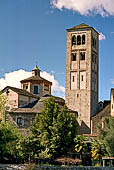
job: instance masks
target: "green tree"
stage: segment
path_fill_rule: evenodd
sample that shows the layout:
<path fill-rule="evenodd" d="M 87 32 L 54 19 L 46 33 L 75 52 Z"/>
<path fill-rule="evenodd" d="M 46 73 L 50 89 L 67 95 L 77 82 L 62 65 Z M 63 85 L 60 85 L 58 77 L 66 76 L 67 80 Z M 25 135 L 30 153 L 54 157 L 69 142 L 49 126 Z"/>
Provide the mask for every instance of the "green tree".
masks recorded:
<path fill-rule="evenodd" d="M 31 135 L 20 138 L 20 140 L 18 140 L 18 142 L 16 146 L 16 150 L 18 150 L 19 159 L 20 158 L 22 159 L 20 160 L 26 161 L 24 162 L 30 161 L 38 157 L 39 156 L 40 148 L 40 144 L 38 138 L 37 139 L 34 135 L 30 134 Z"/>
<path fill-rule="evenodd" d="M 78 153 L 80 153 L 80 159 L 82 159 L 82 154 L 87 152 L 87 147 L 88 149 L 87 145 L 88 137 L 81 135 L 77 135 L 74 140 L 75 144 L 75 151 Z"/>
<path fill-rule="evenodd" d="M 16 145 L 21 136 L 17 128 L 10 123 L 6 122 L 1 122 L 0 125 L 0 158 L 1 160 L 5 158 L 4 157 L 8 158 L 9 160 L 16 159 L 17 159 L 18 155 L 18 150 L 16 150 Z"/>
<path fill-rule="evenodd" d="M 106 150 L 110 157 L 111 155 L 113 158 L 114 154 L 114 118 L 112 117 L 105 117 L 104 122 L 104 128 L 99 127 L 99 139 L 103 140 L 104 143 L 106 147 Z"/>
<path fill-rule="evenodd" d="M 44 106 L 43 110 L 41 114 L 36 116 L 35 122 L 31 129 L 34 135 L 36 135 L 40 141 L 40 145 L 41 149 L 40 157 L 44 158 L 57 157 L 67 154 L 68 150 L 70 149 L 74 142 L 74 136 L 76 135 L 77 129 L 77 124 L 78 126 L 76 119 L 72 114 L 68 113 L 67 107 L 65 106 L 61 108 L 59 106 L 55 101 L 55 99 L 54 97 L 50 97 L 48 100 L 44 101 Z"/>
<path fill-rule="evenodd" d="M 104 140 L 102 140 L 97 139 L 93 141 L 91 147 L 91 151 L 93 160 L 95 160 L 99 162 L 101 165 L 102 157 L 107 155 L 106 147 L 103 141 Z"/>

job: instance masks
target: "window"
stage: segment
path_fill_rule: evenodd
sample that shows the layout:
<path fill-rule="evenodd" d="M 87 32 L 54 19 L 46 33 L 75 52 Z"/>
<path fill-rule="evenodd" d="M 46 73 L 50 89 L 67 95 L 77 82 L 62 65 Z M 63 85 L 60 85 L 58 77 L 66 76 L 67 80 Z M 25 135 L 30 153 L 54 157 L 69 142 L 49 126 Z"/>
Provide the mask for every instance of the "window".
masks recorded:
<path fill-rule="evenodd" d="M 76 38 L 75 34 L 72 38 L 72 46 L 75 45 L 76 45 Z"/>
<path fill-rule="evenodd" d="M 28 84 L 24 84 L 23 87 L 23 89 L 27 90 L 28 88 Z"/>
<path fill-rule="evenodd" d="M 85 52 L 80 52 L 80 60 L 85 60 Z"/>
<path fill-rule="evenodd" d="M 85 35 L 82 35 L 82 44 L 85 44 Z"/>
<path fill-rule="evenodd" d="M 37 71 L 35 71 L 35 76 L 37 76 Z"/>
<path fill-rule="evenodd" d="M 83 81 L 83 75 L 81 75 L 81 81 Z"/>
<path fill-rule="evenodd" d="M 22 126 L 23 125 L 23 121 L 22 117 L 17 117 L 17 125 Z"/>
<path fill-rule="evenodd" d="M 81 43 L 81 36 L 79 34 L 77 37 L 77 45 L 80 45 Z"/>
<path fill-rule="evenodd" d="M 44 87 L 44 91 L 45 90 L 49 91 L 49 85 L 45 85 Z"/>
<path fill-rule="evenodd" d="M 74 82 L 75 81 L 75 77 L 73 75 L 72 79 L 73 77 L 72 81 Z"/>
<path fill-rule="evenodd" d="M 72 61 L 76 61 L 76 53 L 72 53 L 71 55 L 72 57 Z"/>
<path fill-rule="evenodd" d="M 38 94 L 38 86 L 34 86 L 34 94 Z"/>

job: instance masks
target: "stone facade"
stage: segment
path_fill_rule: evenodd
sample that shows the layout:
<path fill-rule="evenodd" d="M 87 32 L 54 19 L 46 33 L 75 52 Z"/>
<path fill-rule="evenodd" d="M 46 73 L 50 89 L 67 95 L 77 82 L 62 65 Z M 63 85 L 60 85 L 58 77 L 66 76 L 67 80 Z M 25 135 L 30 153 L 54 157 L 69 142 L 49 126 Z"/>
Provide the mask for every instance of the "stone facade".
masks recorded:
<path fill-rule="evenodd" d="M 12 109 L 21 107 L 25 107 L 23 106 L 30 104 L 28 103 L 32 103 L 37 100 L 38 100 L 38 97 L 29 93 L 24 90 L 8 86 L 6 87 L 2 90 L 2 94 L 6 97 L 7 103 L 7 107 L 9 111 Z"/>
<path fill-rule="evenodd" d="M 74 110 L 78 112 L 78 120 L 80 127 L 80 133 L 90 133 L 91 131 L 91 118 L 93 114 L 95 114 L 97 106 L 98 100 L 98 79 L 99 65 L 98 67 L 99 59 L 99 51 L 98 53 L 99 47 L 99 35 L 95 29 L 85 24 L 81 24 L 81 25 L 74 27 L 70 29 L 67 29 L 67 42 L 66 63 L 66 92 L 65 101 L 68 108 Z"/>
<path fill-rule="evenodd" d="M 103 129 L 104 125 L 104 117 L 109 116 L 111 116 L 111 105 L 109 104 L 104 108 L 102 108 L 104 109 L 92 117 L 92 126 L 91 124 L 92 128 L 91 131 L 92 129 L 91 133 L 97 135 L 98 133 L 98 126 L 101 126 Z"/>

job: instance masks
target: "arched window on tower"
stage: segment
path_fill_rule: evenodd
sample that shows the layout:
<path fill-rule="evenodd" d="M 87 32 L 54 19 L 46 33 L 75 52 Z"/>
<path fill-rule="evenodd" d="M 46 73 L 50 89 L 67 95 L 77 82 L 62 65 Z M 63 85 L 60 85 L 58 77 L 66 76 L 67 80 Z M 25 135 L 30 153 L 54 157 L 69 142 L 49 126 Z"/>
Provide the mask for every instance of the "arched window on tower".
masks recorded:
<path fill-rule="evenodd" d="M 72 46 L 75 45 L 76 45 L 76 36 L 74 34 L 72 37 Z"/>
<path fill-rule="evenodd" d="M 81 36 L 79 34 L 77 37 L 77 45 L 80 45 L 81 43 Z"/>
<path fill-rule="evenodd" d="M 82 44 L 85 44 L 85 35 L 83 33 L 82 38 Z"/>

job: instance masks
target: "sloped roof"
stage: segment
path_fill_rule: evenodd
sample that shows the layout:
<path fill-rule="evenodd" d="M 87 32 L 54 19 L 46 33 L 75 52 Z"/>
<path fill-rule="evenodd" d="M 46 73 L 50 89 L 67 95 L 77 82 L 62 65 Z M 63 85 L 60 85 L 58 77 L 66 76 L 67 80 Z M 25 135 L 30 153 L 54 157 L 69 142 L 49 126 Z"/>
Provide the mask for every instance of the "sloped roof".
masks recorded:
<path fill-rule="evenodd" d="M 32 76 L 30 77 L 20 81 L 22 83 L 32 81 L 37 81 L 46 82 L 50 84 L 51 86 L 52 84 L 53 83 L 39 76 Z"/>
<path fill-rule="evenodd" d="M 27 114 L 28 113 L 32 113 L 30 114 L 35 113 L 36 114 L 37 113 L 41 113 L 44 105 L 44 102 L 42 101 L 48 100 L 51 96 L 52 95 L 47 95 L 42 97 L 40 97 L 42 98 L 38 100 L 30 104 L 29 104 L 22 108 L 14 108 L 9 112 L 14 113 L 18 113 L 18 114 L 22 113 L 26 113 Z M 60 108 L 65 104 L 65 100 L 63 98 L 52 96 L 55 97 L 55 101 L 59 104 Z M 70 109 L 68 109 L 68 110 L 69 113 L 73 113 L 74 115 L 74 112 L 77 117 L 78 115 L 78 113 L 77 112 Z"/>
<path fill-rule="evenodd" d="M 95 117 L 104 116 L 102 117 L 106 116 L 110 116 L 111 114 L 111 104 L 109 103 L 102 109 L 104 110 L 102 110 L 96 114 L 92 116 L 92 119 L 94 119 Z"/>
<path fill-rule="evenodd" d="M 48 100 L 51 96 L 52 95 L 47 95 L 42 97 L 40 97 L 42 98 L 32 103 L 20 108 L 14 108 L 9 112 L 20 113 L 41 113 L 44 105 L 43 101 L 46 100 Z M 61 98 L 53 96 L 55 97 L 55 101 L 59 104 L 64 105 L 65 104 L 65 100 Z"/>
<path fill-rule="evenodd" d="M 8 89 L 10 89 L 20 95 L 28 96 L 29 97 L 33 97 L 38 99 L 39 97 L 38 96 L 31 93 L 23 89 L 15 88 L 17 87 L 6 86 L 2 91 L 1 89 L 1 93 L 3 93 Z"/>
<path fill-rule="evenodd" d="M 69 31 L 81 29 L 93 29 L 94 30 L 99 34 L 94 28 L 84 23 L 81 24 L 68 29 L 66 30 Z"/>

